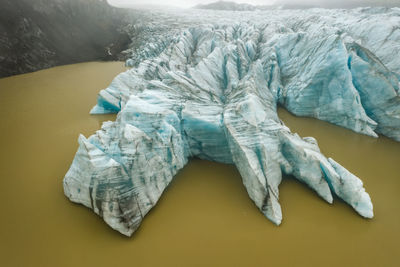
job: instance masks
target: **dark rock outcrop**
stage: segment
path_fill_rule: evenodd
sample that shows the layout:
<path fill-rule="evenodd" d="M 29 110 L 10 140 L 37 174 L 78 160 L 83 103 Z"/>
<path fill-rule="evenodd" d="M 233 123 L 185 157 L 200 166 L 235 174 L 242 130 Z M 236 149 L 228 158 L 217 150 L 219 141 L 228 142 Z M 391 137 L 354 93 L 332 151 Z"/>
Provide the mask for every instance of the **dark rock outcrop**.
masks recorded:
<path fill-rule="evenodd" d="M 120 52 L 128 47 L 131 41 L 129 34 L 124 31 L 123 27 L 131 21 L 133 17 L 130 11 L 112 7 L 104 0 L 0 0 L 0 77 L 4 77 L 29 72 L 60 65 L 96 60 L 117 60 Z"/>

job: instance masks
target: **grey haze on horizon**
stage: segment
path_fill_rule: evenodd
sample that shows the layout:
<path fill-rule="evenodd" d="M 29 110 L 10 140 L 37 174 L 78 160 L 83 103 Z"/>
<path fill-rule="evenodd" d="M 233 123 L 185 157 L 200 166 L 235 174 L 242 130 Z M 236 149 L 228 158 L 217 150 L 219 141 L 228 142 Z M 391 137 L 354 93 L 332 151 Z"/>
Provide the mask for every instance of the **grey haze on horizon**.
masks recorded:
<path fill-rule="evenodd" d="M 110 4 L 118 6 L 124 6 L 145 5 L 168 6 L 172 6 L 176 7 L 187 8 L 193 7 L 199 4 L 209 4 L 214 2 L 218 2 L 218 0 L 107 0 Z M 246 3 L 254 5 L 270 5 L 274 4 L 277 0 L 243 0 L 231 1 L 227 0 L 227 2 Z"/>
<path fill-rule="evenodd" d="M 366 6 L 382 6 L 393 7 L 395 6 L 400 7 L 400 0 L 334 0 L 336 1 L 328 0 L 237 0 L 233 1 L 229 1 L 227 2 L 245 3 L 253 5 L 276 5 L 278 6 L 283 5 L 289 7 L 299 8 L 306 7 L 341 8 L 348 8 Z M 199 4 L 208 4 L 219 1 L 213 0 L 106 0 L 112 5 L 121 7 L 138 6 L 144 6 L 148 5 L 159 6 L 171 6 L 183 8 L 189 8 Z"/>
<path fill-rule="evenodd" d="M 284 5 L 290 7 L 312 7 L 335 8 L 352 8 L 356 7 L 377 6 L 384 6 L 389 7 L 400 6 L 400 0 L 337 0 L 333 1 L 327 0 L 278 0 L 274 3 L 277 5 Z"/>

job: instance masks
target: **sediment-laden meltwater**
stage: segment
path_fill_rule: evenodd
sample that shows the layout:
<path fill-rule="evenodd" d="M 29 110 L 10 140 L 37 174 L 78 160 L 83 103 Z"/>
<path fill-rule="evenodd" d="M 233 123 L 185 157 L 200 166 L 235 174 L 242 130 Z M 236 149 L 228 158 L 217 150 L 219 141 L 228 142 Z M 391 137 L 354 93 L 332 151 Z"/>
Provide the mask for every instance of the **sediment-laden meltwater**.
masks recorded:
<path fill-rule="evenodd" d="M 384 137 L 372 138 L 316 119 L 295 117 L 278 108 L 279 116 L 291 130 L 302 137 L 314 136 L 325 156 L 333 158 L 361 179 L 374 204 L 374 219 L 366 220 L 356 214 L 352 208 L 335 197 L 332 205 L 323 201 L 306 186 L 291 177 L 285 176 L 279 188 L 284 219 L 279 227 L 268 222 L 251 200 L 234 165 L 222 164 L 193 158 L 177 175 L 136 233 L 129 239 L 108 227 L 100 218 L 85 207 L 70 202 L 64 195 L 62 188 L 62 177 L 69 168 L 77 147 L 79 132 L 88 137 L 99 129 L 103 120 L 115 120 L 115 115 L 89 115 L 89 110 L 96 102 L 95 97 L 99 88 L 106 88 L 114 76 L 125 70 L 122 63 L 89 63 L 64 66 L 29 74 L 0 79 L 0 112 L 1 116 L 0 147 L 0 204 L 3 214 L 0 223 L 0 258 L 2 266 L 134 266 L 258 266 L 267 264 L 274 266 L 317 266 L 323 264 L 329 266 L 397 266 L 400 214 L 398 189 L 400 185 L 399 173 L 400 143 Z"/>

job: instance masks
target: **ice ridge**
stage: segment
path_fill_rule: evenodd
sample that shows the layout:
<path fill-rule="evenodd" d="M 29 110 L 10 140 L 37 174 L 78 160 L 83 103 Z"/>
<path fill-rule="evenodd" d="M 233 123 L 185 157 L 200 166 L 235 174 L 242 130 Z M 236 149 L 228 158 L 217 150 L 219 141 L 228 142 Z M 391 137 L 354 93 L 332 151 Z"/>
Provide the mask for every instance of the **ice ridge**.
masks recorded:
<path fill-rule="evenodd" d="M 98 94 L 98 103 L 90 113 L 118 113 L 116 121 L 104 123 L 101 129 L 89 138 L 79 136 L 79 148 L 64 181 L 64 189 L 67 197 L 92 209 L 114 229 L 129 236 L 138 228 L 144 216 L 155 204 L 176 173 L 193 157 L 236 165 L 250 197 L 263 214 L 278 226 L 282 220 L 278 188 L 284 174 L 292 175 L 310 187 L 327 202 L 332 203 L 334 194 L 349 204 L 363 217 L 373 218 L 373 208 L 369 195 L 365 191 L 362 181 L 334 160 L 322 154 L 315 139 L 311 137 L 301 138 L 284 125 L 277 115 L 277 104 L 281 105 L 296 115 L 310 116 L 342 126 L 357 132 L 376 137 L 378 132 L 400 142 L 399 76 L 368 49 L 339 32 L 298 31 L 285 27 L 279 22 L 260 23 L 240 22 L 236 24 L 206 24 L 190 28 L 169 38 L 169 42 L 157 47 L 156 55 L 146 56 L 133 68 L 117 76 L 108 88 Z"/>

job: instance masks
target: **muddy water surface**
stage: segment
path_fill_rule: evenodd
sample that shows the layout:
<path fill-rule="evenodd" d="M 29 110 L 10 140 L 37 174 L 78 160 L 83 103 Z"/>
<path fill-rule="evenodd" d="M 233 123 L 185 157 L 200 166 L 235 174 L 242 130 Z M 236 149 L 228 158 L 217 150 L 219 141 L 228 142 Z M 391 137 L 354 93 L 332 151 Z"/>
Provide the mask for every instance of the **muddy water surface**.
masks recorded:
<path fill-rule="evenodd" d="M 115 75 L 124 70 L 122 62 L 88 63 L 58 67 L 34 73 L 0 79 L 0 205 L 2 213 L 0 223 L 0 266 L 279 266 L 399 266 L 400 243 L 400 144 L 385 138 L 373 139 L 314 119 L 297 118 L 280 109 L 280 116 L 292 130 L 303 136 L 315 136 L 323 152 L 336 160 L 362 179 L 374 203 L 375 218 L 371 220 L 362 219 L 348 206 L 336 198 L 333 205 L 327 204 L 306 186 L 287 177 L 280 187 L 284 220 L 280 227 L 276 227 L 261 214 L 248 197 L 235 167 L 194 159 L 179 174 L 155 207 L 146 217 L 141 228 L 129 239 L 112 230 L 96 215 L 86 208 L 72 203 L 63 195 L 62 180 L 76 152 L 79 132 L 88 136 L 100 127 L 102 120 L 113 120 L 115 116 L 91 116 L 87 113 L 95 103 L 97 92 L 108 85 Z"/>

